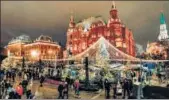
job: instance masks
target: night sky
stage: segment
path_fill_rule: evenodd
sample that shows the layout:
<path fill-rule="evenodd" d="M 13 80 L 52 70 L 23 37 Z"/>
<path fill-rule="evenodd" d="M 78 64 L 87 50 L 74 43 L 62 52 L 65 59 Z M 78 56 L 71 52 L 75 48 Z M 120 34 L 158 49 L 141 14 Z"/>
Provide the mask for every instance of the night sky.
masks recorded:
<path fill-rule="evenodd" d="M 7 45 L 7 44 L 12 38 L 23 34 L 28 35 L 33 39 L 35 39 L 42 34 L 50 36 L 56 41 L 61 42 L 62 45 L 65 45 L 67 28 L 68 28 L 69 18 L 72 11 L 74 12 L 75 20 L 77 22 L 91 16 L 95 16 L 102 15 L 103 19 L 107 21 L 109 17 L 109 12 L 111 8 L 112 1 L 1 1 L 1 41 L 3 46 Z M 120 18 L 127 27 L 133 30 L 133 32 L 136 43 L 146 46 L 147 41 L 155 41 L 159 33 L 159 29 L 160 23 L 159 19 L 160 15 L 160 11 L 163 10 L 166 20 L 169 25 L 169 1 L 115 1 Z"/>

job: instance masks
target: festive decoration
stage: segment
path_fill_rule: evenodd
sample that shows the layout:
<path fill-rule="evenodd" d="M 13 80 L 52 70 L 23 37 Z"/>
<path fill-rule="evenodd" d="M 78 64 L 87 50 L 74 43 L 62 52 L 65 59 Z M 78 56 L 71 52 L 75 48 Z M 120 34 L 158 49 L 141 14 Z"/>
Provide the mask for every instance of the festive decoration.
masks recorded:
<path fill-rule="evenodd" d="M 2 68 L 9 69 L 9 68 L 13 68 L 22 67 L 20 66 L 19 66 L 17 61 L 15 61 L 17 60 L 11 57 L 8 57 L 6 58 L 2 61 Z"/>

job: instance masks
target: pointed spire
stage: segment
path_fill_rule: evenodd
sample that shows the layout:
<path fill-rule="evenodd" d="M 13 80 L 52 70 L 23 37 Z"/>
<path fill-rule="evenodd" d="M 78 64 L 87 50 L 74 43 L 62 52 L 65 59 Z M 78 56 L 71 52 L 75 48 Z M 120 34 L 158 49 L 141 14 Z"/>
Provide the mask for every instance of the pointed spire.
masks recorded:
<path fill-rule="evenodd" d="M 165 19 L 164 14 L 162 9 L 161 11 L 160 20 L 160 24 L 165 24 Z"/>
<path fill-rule="evenodd" d="M 69 26 L 70 27 L 74 27 L 75 25 L 73 13 L 73 11 L 71 11 L 70 19 Z"/>
<path fill-rule="evenodd" d="M 112 1 L 112 9 L 116 9 L 115 1 Z"/>
<path fill-rule="evenodd" d="M 74 22 L 73 11 L 71 11 L 70 22 Z"/>

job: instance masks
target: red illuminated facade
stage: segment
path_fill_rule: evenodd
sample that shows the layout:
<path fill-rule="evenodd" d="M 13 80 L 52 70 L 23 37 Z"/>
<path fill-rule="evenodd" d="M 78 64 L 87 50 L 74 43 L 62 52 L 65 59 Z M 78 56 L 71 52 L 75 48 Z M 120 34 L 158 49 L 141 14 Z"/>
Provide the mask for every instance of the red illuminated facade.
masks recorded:
<path fill-rule="evenodd" d="M 115 4 L 113 4 L 111 9 L 109 13 L 110 13 L 110 17 L 107 23 L 105 23 L 100 16 L 96 17 L 91 17 L 82 21 L 78 23 L 75 23 L 74 18 L 72 15 L 70 18 L 69 27 L 67 33 L 67 38 L 66 49 L 69 50 L 74 55 L 78 54 L 84 51 L 94 43 L 102 36 L 106 38 L 109 42 L 120 50 L 130 55 L 135 56 L 135 44 L 132 31 L 126 27 L 124 25 L 119 18 L 117 9 L 116 8 Z"/>

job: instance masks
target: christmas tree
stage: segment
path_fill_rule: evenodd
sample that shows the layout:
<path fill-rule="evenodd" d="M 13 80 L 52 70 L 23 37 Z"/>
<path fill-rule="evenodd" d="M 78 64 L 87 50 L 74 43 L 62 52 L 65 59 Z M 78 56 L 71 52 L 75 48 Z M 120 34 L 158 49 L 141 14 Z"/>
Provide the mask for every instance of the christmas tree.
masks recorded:
<path fill-rule="evenodd" d="M 108 68 L 109 66 L 109 53 L 108 53 L 104 39 L 101 39 L 99 42 L 98 51 L 96 53 L 96 65 L 102 68 Z"/>

